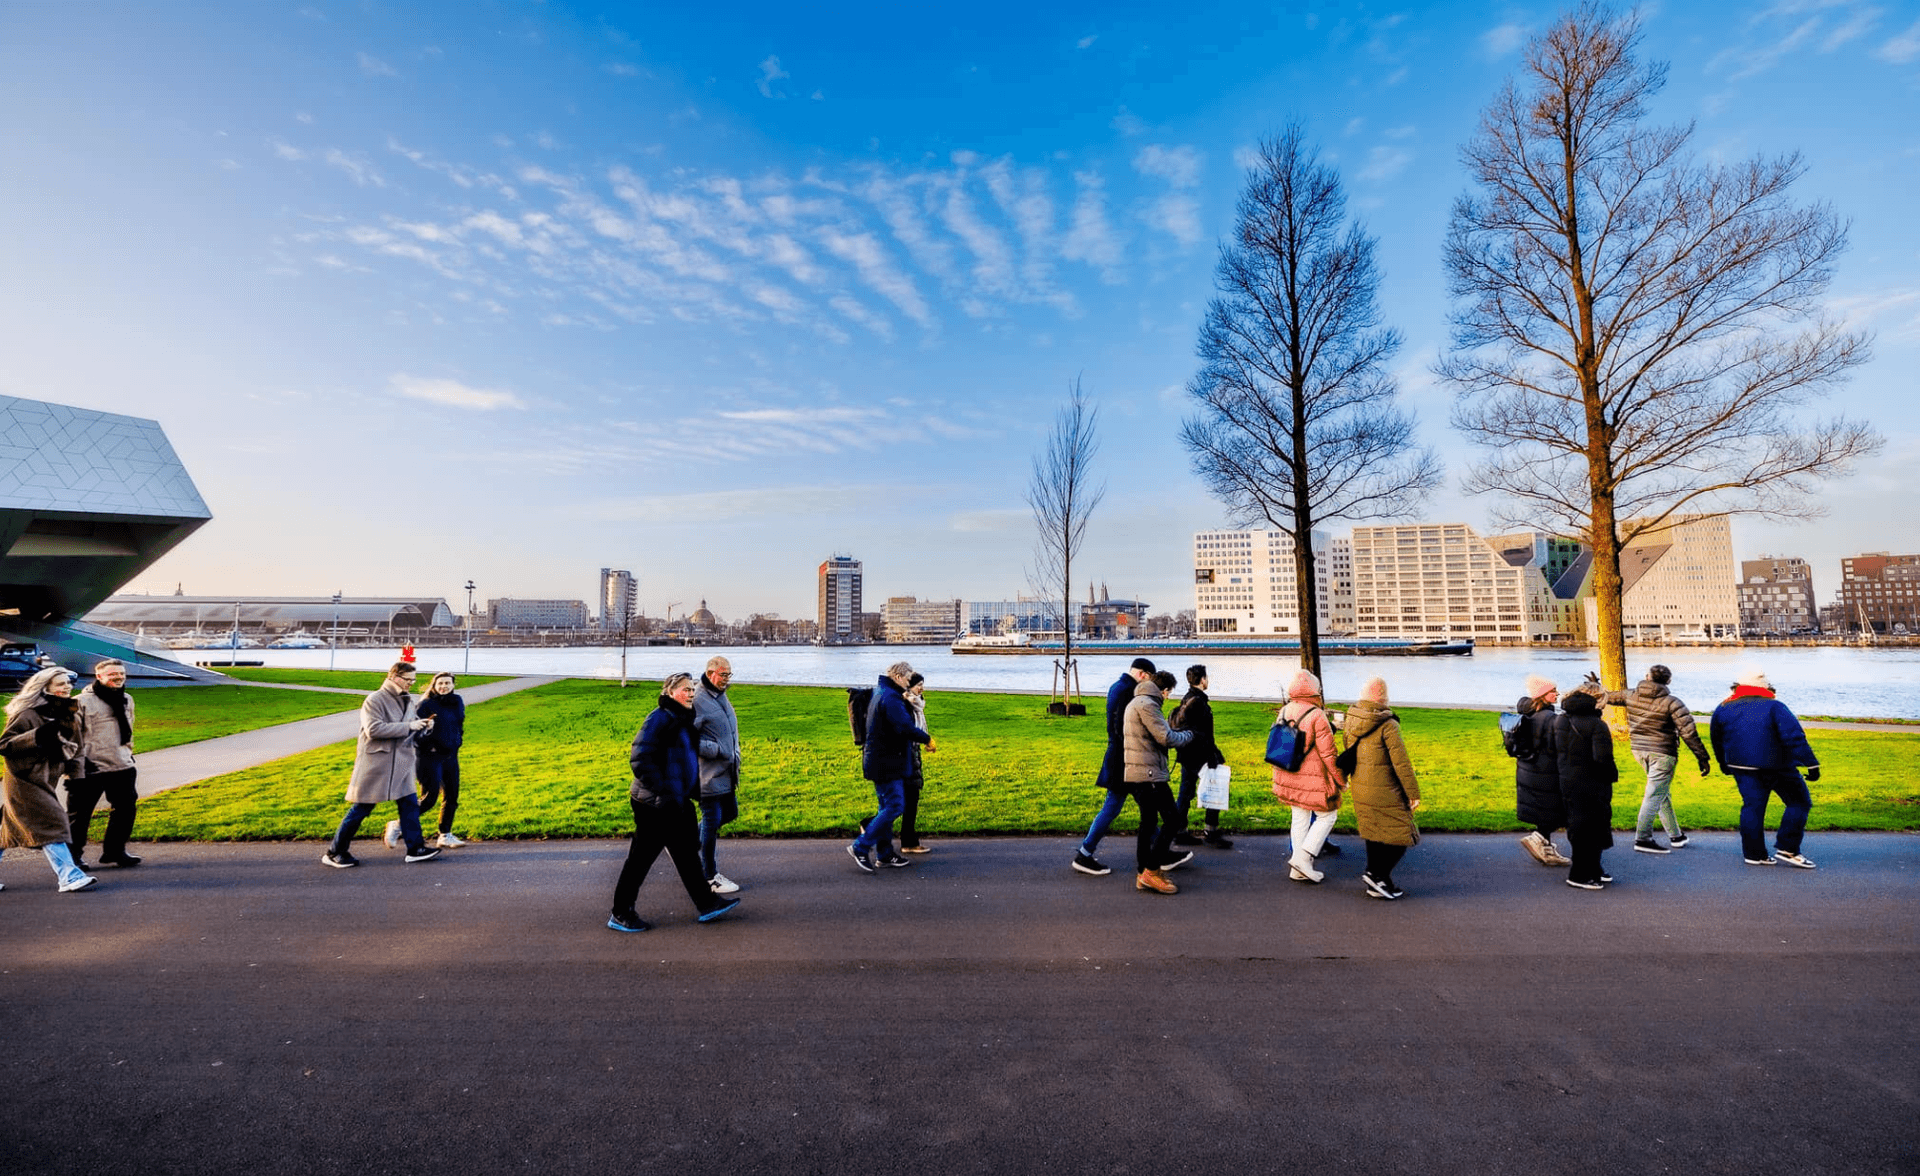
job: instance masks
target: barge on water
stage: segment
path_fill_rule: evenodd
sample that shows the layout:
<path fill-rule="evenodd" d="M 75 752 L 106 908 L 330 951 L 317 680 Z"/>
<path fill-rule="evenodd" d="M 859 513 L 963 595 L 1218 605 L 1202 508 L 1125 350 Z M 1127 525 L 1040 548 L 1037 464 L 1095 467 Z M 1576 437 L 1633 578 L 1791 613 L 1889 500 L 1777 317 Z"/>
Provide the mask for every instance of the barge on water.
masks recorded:
<path fill-rule="evenodd" d="M 1300 641 L 1296 638 L 1122 640 L 1094 639 L 1074 642 L 1074 651 L 1091 655 L 1133 655 L 1184 654 L 1215 656 L 1240 654 L 1274 656 L 1300 653 Z M 1321 655 L 1424 656 L 1470 656 L 1474 648 L 1473 638 L 1424 640 L 1383 638 L 1322 638 L 1319 647 Z M 950 647 L 955 654 L 1038 654 L 1057 655 L 1064 651 L 1064 643 L 1057 640 L 1030 640 L 1023 633 L 990 637 L 964 637 Z"/>

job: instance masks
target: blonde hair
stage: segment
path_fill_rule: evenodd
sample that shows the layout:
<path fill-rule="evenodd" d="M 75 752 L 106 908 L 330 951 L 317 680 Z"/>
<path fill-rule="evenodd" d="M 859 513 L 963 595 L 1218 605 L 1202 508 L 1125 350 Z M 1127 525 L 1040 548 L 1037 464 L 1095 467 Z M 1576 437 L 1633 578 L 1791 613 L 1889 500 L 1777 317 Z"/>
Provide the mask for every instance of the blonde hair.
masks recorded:
<path fill-rule="evenodd" d="M 47 688 L 54 680 L 71 678 L 73 674 L 62 666 L 52 666 L 40 670 L 30 677 L 17 694 L 5 704 L 4 716 L 9 721 L 25 711 L 39 705 L 49 694 Z"/>
<path fill-rule="evenodd" d="M 691 684 L 695 682 L 694 676 L 684 672 L 678 672 L 668 676 L 662 684 L 660 693 L 663 698 L 669 696 L 683 684 Z"/>

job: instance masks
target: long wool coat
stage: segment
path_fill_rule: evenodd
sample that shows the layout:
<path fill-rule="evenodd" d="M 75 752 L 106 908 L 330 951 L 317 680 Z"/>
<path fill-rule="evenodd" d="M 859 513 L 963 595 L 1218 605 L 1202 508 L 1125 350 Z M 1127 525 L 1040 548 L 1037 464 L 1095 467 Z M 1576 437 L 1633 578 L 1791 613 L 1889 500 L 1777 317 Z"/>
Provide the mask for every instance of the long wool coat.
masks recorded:
<path fill-rule="evenodd" d="M 0 753 L 4 758 L 4 777 L 0 781 L 0 849 L 42 847 L 72 840 L 67 816 L 56 791 L 64 776 L 78 776 L 85 768 L 79 756 L 83 735 L 77 702 L 49 696 L 40 706 L 26 709 L 7 722 L 0 734 Z M 60 734 L 58 742 L 52 750 L 41 744 L 41 727 L 52 722 Z"/>
<path fill-rule="evenodd" d="M 416 753 L 411 723 L 416 717 L 417 699 L 403 690 L 397 692 L 385 684 L 368 695 L 360 709 L 360 727 L 352 776 L 345 795 L 349 803 L 379 803 L 396 800 L 414 791 Z"/>
<path fill-rule="evenodd" d="M 1356 766 L 1349 781 L 1359 835 L 1367 841 L 1406 846 L 1418 844 L 1419 834 L 1410 803 L 1421 798 L 1416 776 L 1400 732 L 1399 725 L 1390 708 L 1363 699 L 1349 706 L 1344 728 L 1350 747 L 1356 747 Z"/>
<path fill-rule="evenodd" d="M 1346 780 L 1335 763 L 1337 753 L 1332 725 L 1325 709 L 1317 703 L 1288 702 L 1276 717 L 1274 726 L 1287 719 L 1294 720 L 1308 740 L 1308 749 L 1298 771 L 1290 772 L 1275 766 L 1272 771 L 1272 792 L 1282 803 L 1316 812 L 1338 812 Z"/>

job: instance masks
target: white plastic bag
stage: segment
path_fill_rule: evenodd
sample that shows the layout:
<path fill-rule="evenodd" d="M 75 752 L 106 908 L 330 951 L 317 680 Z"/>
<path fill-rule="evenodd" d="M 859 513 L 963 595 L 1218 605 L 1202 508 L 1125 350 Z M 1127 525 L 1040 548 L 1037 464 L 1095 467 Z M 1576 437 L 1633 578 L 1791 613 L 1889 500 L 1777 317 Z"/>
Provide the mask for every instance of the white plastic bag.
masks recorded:
<path fill-rule="evenodd" d="M 1229 800 L 1231 773 L 1230 765 L 1223 764 L 1217 767 L 1202 767 L 1197 777 L 1197 800 L 1201 809 L 1225 811 L 1229 808 Z"/>

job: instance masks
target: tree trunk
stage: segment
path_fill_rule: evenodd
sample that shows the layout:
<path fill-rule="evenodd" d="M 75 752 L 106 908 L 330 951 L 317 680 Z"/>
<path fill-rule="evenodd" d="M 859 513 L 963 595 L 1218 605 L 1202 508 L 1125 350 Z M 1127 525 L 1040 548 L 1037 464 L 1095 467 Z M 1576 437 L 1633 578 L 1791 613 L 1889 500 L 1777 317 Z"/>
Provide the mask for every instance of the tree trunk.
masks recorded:
<path fill-rule="evenodd" d="M 1294 558 L 1296 578 L 1296 609 L 1300 631 L 1300 665 L 1317 677 L 1322 677 L 1320 650 L 1318 639 L 1318 613 L 1316 588 L 1316 558 L 1311 545 L 1312 519 L 1302 500 L 1304 495 L 1296 499 Z"/>

